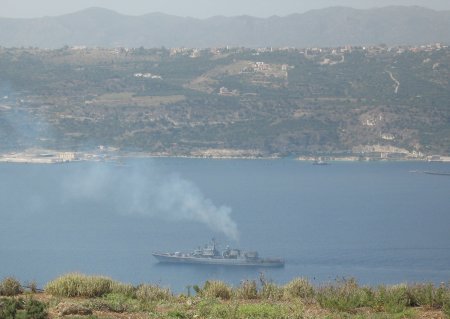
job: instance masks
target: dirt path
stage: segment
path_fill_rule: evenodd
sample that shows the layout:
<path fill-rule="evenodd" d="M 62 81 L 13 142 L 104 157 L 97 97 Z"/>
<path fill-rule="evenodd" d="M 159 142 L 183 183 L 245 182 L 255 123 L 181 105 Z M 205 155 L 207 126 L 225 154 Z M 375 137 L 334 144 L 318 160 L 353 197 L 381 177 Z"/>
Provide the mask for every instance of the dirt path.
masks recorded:
<path fill-rule="evenodd" d="M 386 71 L 389 75 L 392 81 L 394 81 L 396 85 L 394 92 L 396 94 L 398 94 L 398 91 L 400 87 L 400 82 L 393 76 L 392 72 L 388 71 Z"/>

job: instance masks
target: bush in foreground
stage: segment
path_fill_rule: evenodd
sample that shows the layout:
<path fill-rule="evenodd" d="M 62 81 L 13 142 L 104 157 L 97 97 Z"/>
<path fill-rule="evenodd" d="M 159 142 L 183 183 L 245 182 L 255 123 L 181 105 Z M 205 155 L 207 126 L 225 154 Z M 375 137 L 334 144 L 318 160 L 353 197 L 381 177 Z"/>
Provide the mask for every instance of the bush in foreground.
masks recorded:
<path fill-rule="evenodd" d="M 261 298 L 266 299 L 272 301 L 279 301 L 283 298 L 284 292 L 284 288 L 279 286 L 276 284 L 267 279 L 264 275 L 265 274 L 261 274 L 259 279 L 261 286 L 260 294 L 259 294 Z"/>
<path fill-rule="evenodd" d="M 205 285 L 201 291 L 201 295 L 208 298 L 219 298 L 224 300 L 228 300 L 231 298 L 232 294 L 232 289 L 225 283 L 221 281 L 206 281 Z"/>
<path fill-rule="evenodd" d="M 258 292 L 257 285 L 255 281 L 246 280 L 240 283 L 242 284 L 235 290 L 235 296 L 239 299 L 247 300 L 258 299 Z"/>
<path fill-rule="evenodd" d="M 296 278 L 284 286 L 284 294 L 286 299 L 295 298 L 300 298 L 306 300 L 310 300 L 314 297 L 315 291 L 314 293 L 314 288 L 307 279 L 303 278 Z"/>
<path fill-rule="evenodd" d="M 410 306 L 418 306 L 437 309 L 443 307 L 446 297 L 446 293 L 450 292 L 450 286 L 443 284 L 436 288 L 433 284 L 429 283 L 427 284 L 416 284 L 408 287 L 408 297 L 410 300 Z"/>
<path fill-rule="evenodd" d="M 382 286 L 378 287 L 373 294 L 372 300 L 368 304 L 374 309 L 378 311 L 382 311 L 390 313 L 398 313 L 404 311 L 409 304 L 410 300 L 408 296 L 408 287 L 403 284 L 402 285 L 388 286 L 390 287 Z"/>
<path fill-rule="evenodd" d="M 442 298 L 443 302 L 442 309 L 444 313 L 447 317 L 448 318 L 450 318 L 450 289 L 446 291 L 445 291 Z"/>
<path fill-rule="evenodd" d="M 322 307 L 327 309 L 347 312 L 360 307 L 369 306 L 371 302 L 372 292 L 370 288 L 360 287 L 354 279 L 344 280 L 339 281 L 335 284 L 330 284 L 319 288 L 316 293 L 316 299 Z"/>
<path fill-rule="evenodd" d="M 29 319 L 45 319 L 49 316 L 48 315 L 46 308 L 47 308 L 45 304 L 42 302 L 30 298 L 25 302 L 24 309 L 26 314 L 26 318 Z"/>
<path fill-rule="evenodd" d="M 101 276 L 89 276 L 76 273 L 72 273 L 60 277 L 48 283 L 45 288 L 45 292 L 54 296 L 63 297 L 85 297 L 87 298 L 100 297 L 109 293 L 112 292 L 113 280 L 109 278 Z"/>
<path fill-rule="evenodd" d="M 111 288 L 111 293 L 114 294 L 120 294 L 125 296 L 129 298 L 136 298 L 136 295 L 138 288 L 130 284 L 125 284 L 118 282 L 113 281 Z"/>
<path fill-rule="evenodd" d="M 145 284 L 140 286 L 139 286 L 136 292 L 136 298 L 141 301 L 144 302 L 148 302 L 161 301 L 168 300 L 173 297 L 169 289 L 160 287 L 156 285 L 151 285 Z"/>
<path fill-rule="evenodd" d="M 37 300 L 30 298 L 25 301 L 22 298 L 16 299 L 13 298 L 9 299 L 3 298 L 5 299 L 0 299 L 0 319 L 14 319 L 18 318 L 23 319 L 44 319 L 48 318 L 48 314 L 46 308 L 46 304 Z"/>
<path fill-rule="evenodd" d="M 7 277 L 3 279 L 3 280 L 0 284 L 0 295 L 3 296 L 15 296 L 20 294 L 24 291 L 19 281 L 12 277 Z"/>
<path fill-rule="evenodd" d="M 0 299 L 0 318 L 3 319 L 14 319 L 16 316 L 17 311 L 20 307 L 20 301 L 13 299 L 2 299 L 4 298 Z"/>

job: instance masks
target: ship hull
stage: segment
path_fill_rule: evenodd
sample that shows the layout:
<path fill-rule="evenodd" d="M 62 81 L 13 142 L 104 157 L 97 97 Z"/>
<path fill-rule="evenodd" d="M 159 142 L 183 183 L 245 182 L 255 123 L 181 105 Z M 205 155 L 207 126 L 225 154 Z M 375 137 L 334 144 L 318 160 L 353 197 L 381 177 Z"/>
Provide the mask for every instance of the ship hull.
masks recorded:
<path fill-rule="evenodd" d="M 191 264 L 212 265 L 228 266 L 263 267 L 284 267 L 284 261 L 275 259 L 272 260 L 268 259 L 251 260 L 243 259 L 212 258 L 203 258 L 188 256 L 175 256 L 167 254 L 161 253 L 153 253 L 152 255 L 161 263 Z"/>

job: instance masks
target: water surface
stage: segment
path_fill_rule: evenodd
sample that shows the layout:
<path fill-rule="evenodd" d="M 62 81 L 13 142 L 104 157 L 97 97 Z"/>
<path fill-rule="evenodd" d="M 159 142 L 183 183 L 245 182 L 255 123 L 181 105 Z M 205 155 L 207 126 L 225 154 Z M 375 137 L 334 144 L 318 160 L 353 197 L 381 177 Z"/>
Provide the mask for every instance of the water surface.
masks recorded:
<path fill-rule="evenodd" d="M 75 163 L 56 165 L 0 164 L 0 278 L 11 274 L 23 281 L 36 280 L 40 285 L 62 274 L 73 271 L 110 276 L 120 281 L 135 283 L 152 282 L 180 291 L 190 284 L 201 284 L 208 279 L 221 279 L 237 285 L 242 279 L 257 279 L 260 274 L 278 283 L 284 283 L 298 276 L 308 277 L 313 283 L 319 284 L 343 277 L 356 277 L 362 284 L 372 284 L 427 281 L 437 283 L 450 281 L 450 177 L 409 172 L 427 170 L 450 171 L 450 165 L 439 163 L 334 163 L 328 166 L 317 166 L 292 160 L 219 160 L 174 158 L 128 160 L 125 166 L 108 163 Z M 195 186 L 218 207 L 225 205 L 232 208 L 231 216 L 237 225 L 240 237 L 238 241 L 229 240 L 223 233 L 197 221 L 179 220 L 156 212 L 129 214 L 128 208 L 137 203 L 128 195 L 130 181 L 122 183 L 122 179 L 137 173 L 143 178 L 154 178 L 156 172 L 161 179 L 175 175 Z M 207 241 L 214 236 L 221 243 L 259 251 L 260 255 L 286 258 L 286 267 L 279 269 L 252 269 L 180 265 L 159 265 L 151 255 L 151 251 L 188 251 Z M 98 170 L 113 176 L 108 187 L 72 186 Z M 84 197 L 68 194 L 80 188 L 84 189 Z M 137 186 L 145 195 L 147 183 Z M 149 196 L 154 196 L 155 189 L 148 189 Z"/>

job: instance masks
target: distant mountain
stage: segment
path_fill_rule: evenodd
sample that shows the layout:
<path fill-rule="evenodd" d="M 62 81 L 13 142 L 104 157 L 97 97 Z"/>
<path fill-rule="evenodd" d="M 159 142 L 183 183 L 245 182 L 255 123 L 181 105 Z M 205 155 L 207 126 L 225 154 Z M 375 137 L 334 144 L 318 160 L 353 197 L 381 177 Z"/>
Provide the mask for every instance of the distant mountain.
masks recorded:
<path fill-rule="evenodd" d="M 185 18 L 156 13 L 139 16 L 128 16 L 100 8 L 92 8 L 71 14 L 55 17 L 48 17 L 32 19 L 18 19 L 0 18 L 0 46 L 9 47 L 33 46 L 44 48 L 57 48 L 66 45 L 73 46 L 77 45 L 111 47 L 123 46 L 128 47 L 220 47 L 228 45 L 232 46 L 263 47 L 272 46 L 277 47 L 292 46 L 297 47 L 384 44 L 390 45 L 403 44 L 420 44 L 434 42 L 450 43 L 450 11 L 436 11 L 420 7 L 407 7 L 395 6 L 365 10 L 359 10 L 343 7 L 335 7 L 282 17 L 259 18 L 248 16 L 226 17 L 218 16 L 205 19 Z"/>

